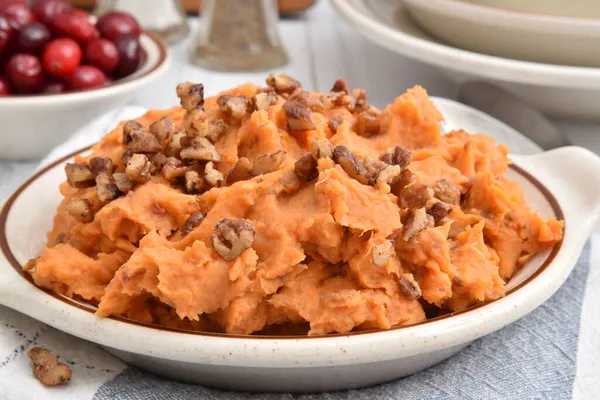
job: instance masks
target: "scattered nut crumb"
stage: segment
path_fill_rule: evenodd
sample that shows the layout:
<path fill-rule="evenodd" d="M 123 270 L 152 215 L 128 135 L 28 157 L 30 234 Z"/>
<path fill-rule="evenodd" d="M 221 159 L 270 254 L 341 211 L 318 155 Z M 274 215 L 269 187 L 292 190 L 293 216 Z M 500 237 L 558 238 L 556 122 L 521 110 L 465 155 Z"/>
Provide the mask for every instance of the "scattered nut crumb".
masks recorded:
<path fill-rule="evenodd" d="M 187 111 L 191 111 L 197 108 L 203 108 L 204 102 L 204 86 L 201 84 L 195 84 L 188 81 L 179 84 L 176 89 L 177 95 L 180 99 L 181 106 Z"/>
<path fill-rule="evenodd" d="M 232 184 L 239 181 L 243 181 L 249 179 L 251 176 L 252 164 L 249 159 L 245 157 L 241 157 L 236 163 L 235 165 L 229 173 L 227 179 L 227 183 L 231 185 Z"/>
<path fill-rule="evenodd" d="M 148 181 L 151 177 L 151 172 L 152 164 L 148 159 L 146 155 L 140 154 L 134 154 L 131 158 L 127 164 L 125 172 L 131 181 L 137 183 L 143 183 Z"/>
<path fill-rule="evenodd" d="M 415 183 L 402 189 L 398 196 L 398 203 L 401 208 L 418 208 L 427 207 L 433 199 L 433 189 L 430 187 L 419 183 Z"/>
<path fill-rule="evenodd" d="M 344 146 L 335 146 L 333 153 L 333 160 L 342 167 L 347 174 L 352 178 L 366 185 L 371 184 L 372 178 L 364 165 L 349 149 Z"/>
<path fill-rule="evenodd" d="M 411 152 L 406 150 L 399 146 L 389 147 L 381 156 L 380 159 L 384 162 L 390 165 L 399 165 L 403 169 L 407 167 L 410 163 L 412 161 L 413 155 Z"/>
<path fill-rule="evenodd" d="M 403 240 L 407 241 L 416 236 L 422 231 L 428 228 L 433 226 L 433 218 L 427 214 L 425 208 L 421 207 L 422 208 L 416 208 L 409 210 L 408 217 L 403 227 Z"/>
<path fill-rule="evenodd" d="M 399 280 L 400 287 L 405 296 L 410 300 L 416 300 L 420 298 L 422 294 L 421 290 L 413 275 L 408 273 L 404 273 Z"/>
<path fill-rule="evenodd" d="M 181 230 L 181 234 L 184 236 L 191 232 L 198 227 L 204 218 L 203 214 L 199 212 L 195 212 L 197 213 L 192 214 L 185 222 Z"/>
<path fill-rule="evenodd" d="M 442 179 L 437 181 L 433 188 L 435 197 L 443 202 L 451 204 L 457 204 L 460 202 L 461 194 L 459 190 L 452 183 L 445 179 Z"/>
<path fill-rule="evenodd" d="M 333 158 L 333 147 L 328 140 L 317 140 L 312 143 L 311 148 L 312 156 L 317 160 L 321 158 Z"/>
<path fill-rule="evenodd" d="M 453 211 L 453 205 L 441 201 L 436 203 L 426 212 L 433 217 L 435 223 L 437 224 L 445 218 L 449 214 Z"/>
<path fill-rule="evenodd" d="M 165 140 L 169 139 L 174 132 L 175 134 L 175 122 L 169 117 L 165 116 L 151 124 L 149 128 L 150 133 L 154 135 L 159 142 L 163 142 Z"/>
<path fill-rule="evenodd" d="M 68 203 L 66 207 L 66 211 L 81 222 L 86 223 L 92 222 L 94 218 L 94 215 L 91 201 L 87 199 L 76 199 Z"/>
<path fill-rule="evenodd" d="M 302 180 L 306 182 L 312 181 L 314 179 L 318 176 L 318 165 L 315 159 L 312 154 L 306 154 L 295 162 L 294 167 L 294 171 L 298 177 Z"/>
<path fill-rule="evenodd" d="M 290 76 L 286 74 L 275 74 L 271 73 L 266 80 L 266 84 L 271 87 L 273 87 L 278 94 L 286 93 L 289 94 L 293 93 L 297 89 L 301 87 L 300 82 Z"/>
<path fill-rule="evenodd" d="M 232 118 L 236 120 L 240 120 L 248 113 L 252 111 L 253 106 L 251 98 L 244 96 L 237 96 L 226 94 L 227 95 L 222 95 L 217 98 L 217 103 L 219 107 L 220 111 L 228 115 Z"/>
<path fill-rule="evenodd" d="M 204 184 L 204 182 L 197 171 L 189 170 L 185 174 L 185 187 L 187 192 L 193 194 L 197 194 L 202 192 Z"/>
<path fill-rule="evenodd" d="M 279 151 L 269 154 L 264 154 L 260 156 L 254 161 L 251 173 L 254 176 L 265 174 L 275 171 L 278 169 L 285 159 L 287 152 L 283 150 L 277 150 Z"/>
<path fill-rule="evenodd" d="M 218 170 L 214 167 L 214 163 L 210 160 L 206 165 L 204 174 L 205 180 L 210 186 L 215 187 L 219 187 L 223 184 L 224 178 L 223 174 Z"/>
<path fill-rule="evenodd" d="M 104 172 L 102 172 L 97 175 L 96 180 L 96 194 L 98 198 L 101 202 L 108 202 L 118 198 L 121 194 L 111 174 Z"/>
<path fill-rule="evenodd" d="M 189 145 L 182 149 L 179 156 L 183 159 L 188 159 L 204 161 L 220 161 L 221 157 L 212 143 L 205 138 L 199 137 L 195 137 L 190 139 Z"/>
<path fill-rule="evenodd" d="M 95 178 L 95 174 L 93 173 L 88 165 L 77 163 L 67 163 L 65 166 L 65 171 L 67 179 L 70 185 L 75 188 L 80 188 L 89 187 L 94 185 Z"/>
<path fill-rule="evenodd" d="M 390 240 L 386 240 L 380 244 L 373 246 L 371 254 L 372 254 L 372 260 L 374 264 L 378 267 L 382 267 L 386 265 L 389 259 L 393 253 L 393 244 Z"/>
<path fill-rule="evenodd" d="M 69 382 L 72 376 L 71 369 L 65 364 L 58 361 L 57 355 L 45 349 L 38 347 L 34 347 L 29 350 L 27 354 L 33 363 L 33 376 L 46 386 L 55 386 Z"/>
<path fill-rule="evenodd" d="M 144 130 L 144 127 L 138 122 L 134 120 L 128 120 L 123 127 L 122 143 L 124 144 L 128 144 L 131 140 L 131 133 L 134 131 Z"/>
<path fill-rule="evenodd" d="M 255 231 L 254 225 L 249 221 L 241 219 L 223 219 L 216 224 L 214 232 L 211 236 L 211 240 L 214 250 L 226 260 L 231 261 L 240 255 L 242 251 L 250 247 L 253 243 Z"/>
<path fill-rule="evenodd" d="M 129 178 L 126 173 L 113 173 L 113 178 L 117 187 L 119 191 L 125 194 L 132 190 L 133 188 L 133 183 Z"/>
<path fill-rule="evenodd" d="M 131 134 L 131 140 L 130 149 L 135 153 L 149 153 L 158 152 L 163 150 L 162 146 L 154 135 L 143 131 L 133 131 Z"/>

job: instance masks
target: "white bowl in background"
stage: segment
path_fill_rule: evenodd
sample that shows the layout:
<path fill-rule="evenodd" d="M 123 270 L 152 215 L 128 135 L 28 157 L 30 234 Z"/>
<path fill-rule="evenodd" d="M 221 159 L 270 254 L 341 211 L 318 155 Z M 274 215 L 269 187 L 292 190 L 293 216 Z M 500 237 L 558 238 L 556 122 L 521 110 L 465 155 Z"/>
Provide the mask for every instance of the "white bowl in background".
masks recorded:
<path fill-rule="evenodd" d="M 600 41 L 600 19 L 567 17 L 529 12 L 524 12 L 489 6 L 461 0 L 403 0 L 411 17 L 425 30 L 434 36 L 452 45 L 476 52 L 514 59 L 546 63 L 582 66 L 600 66 L 600 53 L 597 48 Z M 566 6 L 576 8 L 578 2 L 562 1 Z"/>
<path fill-rule="evenodd" d="M 36 287 L 22 269 L 27 261 L 39 255 L 44 246 L 57 206 L 62 199 L 58 187 L 64 180 L 64 165 L 72 155 L 55 162 L 37 173 L 20 187 L 6 202 L 0 212 L 0 303 L 68 333 L 98 344 L 116 356 L 139 367 L 173 379 L 231 390 L 256 391 L 310 392 L 355 388 L 388 381 L 420 371 L 455 354 L 474 340 L 497 330 L 519 319 L 546 301 L 564 282 L 573 268 L 586 240 L 600 218 L 600 158 L 588 151 L 577 147 L 568 147 L 531 156 L 513 156 L 514 165 L 507 175 L 521 184 L 528 202 L 544 217 L 556 217 L 565 220 L 564 240 L 530 261 L 507 283 L 508 294 L 500 299 L 410 326 L 394 328 L 389 330 L 318 336 L 243 336 L 176 330 L 115 317 L 97 318 L 93 307 Z"/>
<path fill-rule="evenodd" d="M 170 61 L 170 54 L 167 44 L 153 33 L 143 33 L 140 37 L 140 42 L 147 55 L 145 62 L 135 73 L 101 88 L 60 94 L 46 94 L 0 97 L 0 160 L 24 160 L 41 158 L 57 145 L 63 142 L 80 127 L 108 111 L 119 107 L 129 102 L 139 90 L 157 79 L 166 72 Z"/>
<path fill-rule="evenodd" d="M 600 121 L 600 72 L 600 68 L 580 67 L 538 63 L 504 58 L 473 52 L 450 46 L 426 33 L 408 17 L 405 6 L 398 0 L 331 0 L 336 9 L 350 22 L 352 26 L 376 44 L 411 58 L 439 67 L 441 72 L 458 83 L 484 79 L 504 88 L 551 116 L 561 118 L 584 119 Z"/>
<path fill-rule="evenodd" d="M 596 0 L 526 0 L 463 0 L 468 2 L 485 6 L 500 8 L 517 11 L 532 13 L 571 17 L 584 18 L 600 18 L 600 2 Z"/>

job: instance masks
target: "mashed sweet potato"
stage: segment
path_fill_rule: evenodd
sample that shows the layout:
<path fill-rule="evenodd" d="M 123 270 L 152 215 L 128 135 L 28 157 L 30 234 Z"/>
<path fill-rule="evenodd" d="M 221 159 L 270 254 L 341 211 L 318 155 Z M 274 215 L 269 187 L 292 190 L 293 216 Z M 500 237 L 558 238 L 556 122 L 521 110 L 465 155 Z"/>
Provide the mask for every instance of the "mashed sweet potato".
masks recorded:
<path fill-rule="evenodd" d="M 381 111 L 369 106 L 364 90 L 351 90 L 339 79 L 328 95 L 303 91 L 298 81 L 286 75 L 270 75 L 265 88 L 246 84 L 205 100 L 201 84 L 183 83 L 177 89 L 182 107 L 148 113 L 134 121 L 123 122 L 94 147 L 91 155 L 77 158 L 65 168 L 68 180 L 60 188 L 65 200 L 59 205 L 44 253 L 28 266 L 36 285 L 97 305 L 98 317 L 115 315 L 170 327 L 241 334 L 301 331 L 312 335 L 413 324 L 427 318 L 424 310 L 455 311 L 505 295 L 505 284 L 528 258 L 562 240 L 563 222 L 552 219 L 545 221 L 526 204 L 521 187 L 506 178 L 508 149 L 487 136 L 456 131 L 441 135 L 442 116 L 420 86 L 409 90 Z"/>

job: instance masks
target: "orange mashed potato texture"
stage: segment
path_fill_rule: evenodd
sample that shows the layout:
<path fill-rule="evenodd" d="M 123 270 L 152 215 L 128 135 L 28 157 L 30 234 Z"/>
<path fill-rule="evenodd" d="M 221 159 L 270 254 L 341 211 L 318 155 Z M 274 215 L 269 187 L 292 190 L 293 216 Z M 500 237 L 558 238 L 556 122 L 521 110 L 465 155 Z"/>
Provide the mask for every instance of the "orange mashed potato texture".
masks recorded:
<path fill-rule="evenodd" d="M 366 135 L 359 107 L 332 104 L 327 95 L 302 92 L 318 105 L 309 107 L 303 118 L 313 124 L 307 127 L 294 125 L 294 114 L 284 106 L 299 94 L 277 90 L 266 107 L 251 106 L 239 117 L 215 98 L 204 99 L 204 121 L 222 120 L 226 125 L 221 135 L 211 140 L 220 156 L 212 165 L 225 179 L 218 184 L 190 193 L 183 181 L 167 180 L 159 172 L 108 202 L 92 186 L 76 188 L 66 182 L 59 187 L 64 198 L 57 211 L 46 249 L 30 267 L 36 285 L 97 305 L 98 317 L 115 315 L 167 327 L 239 334 L 301 332 L 313 335 L 369 329 L 383 329 L 417 323 L 438 312 L 455 311 L 505 295 L 505 284 L 528 258 L 552 246 L 562 238 L 563 222 L 552 219 L 545 221 L 526 203 L 521 187 L 506 178 L 508 148 L 485 135 L 455 131 L 442 135 L 439 128 L 443 117 L 421 87 L 412 88 L 381 111 L 361 105 L 372 117 L 373 131 Z M 316 157 L 313 179 L 299 179 L 297 160 L 310 153 L 316 140 L 347 148 L 359 161 L 380 160 L 386 150 L 397 145 L 412 153 L 412 161 L 401 168 L 413 177 L 399 186 L 398 179 L 364 184 L 338 158 Z M 222 219 L 248 221 L 254 232 L 252 242 L 230 260 L 218 252 L 211 236 Z M 130 146 L 123 143 L 124 121 L 93 148 L 92 154 L 75 161 L 86 165 L 94 156 L 111 159 L 115 171 L 130 174 L 123 155 Z M 230 183 L 227 178 L 242 156 L 255 165 L 259 156 L 279 152 L 284 156 L 275 169 Z M 149 112 L 137 120 L 143 130 L 162 117 L 170 117 L 177 131 L 192 131 L 187 121 L 193 108 L 188 106 Z M 455 202 L 443 195 L 427 198 L 427 204 L 411 205 L 410 191 L 419 187 L 429 194 L 441 181 L 456 191 Z M 266 89 L 247 83 L 222 94 L 251 97 Z M 69 205 L 79 199 L 94 212 L 88 220 L 76 214 Z M 450 207 L 441 218 L 432 218 L 436 197 Z M 192 215 L 201 216 L 201 221 L 181 231 Z M 190 168 L 205 172 L 205 162 L 195 160 Z M 161 147 L 167 148 L 169 137 L 162 137 Z"/>

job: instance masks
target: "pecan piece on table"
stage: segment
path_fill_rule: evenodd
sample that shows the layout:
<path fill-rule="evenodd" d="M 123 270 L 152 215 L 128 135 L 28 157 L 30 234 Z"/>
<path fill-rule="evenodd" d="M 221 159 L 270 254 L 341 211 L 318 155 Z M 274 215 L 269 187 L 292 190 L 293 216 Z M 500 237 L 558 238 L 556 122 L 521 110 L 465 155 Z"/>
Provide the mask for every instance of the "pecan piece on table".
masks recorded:
<path fill-rule="evenodd" d="M 135 131 L 144 130 L 144 128 L 142 124 L 134 120 L 129 120 L 124 124 L 123 129 L 122 143 L 124 144 L 128 144 L 131 140 L 131 133 Z"/>
<path fill-rule="evenodd" d="M 298 177 L 302 180 L 306 182 L 312 181 L 314 179 L 318 176 L 318 164 L 312 154 L 306 154 L 295 162 L 294 167 L 294 171 Z"/>
<path fill-rule="evenodd" d="M 392 255 L 394 250 L 393 249 L 393 244 L 391 240 L 387 240 L 377 245 L 373 246 L 371 256 L 372 254 L 372 260 L 374 264 L 378 267 L 382 267 L 386 265 L 389 259 Z"/>
<path fill-rule="evenodd" d="M 187 192 L 191 194 L 197 194 L 203 192 L 204 182 L 202 178 L 198 172 L 193 170 L 188 170 L 185 174 L 185 187 Z"/>
<path fill-rule="evenodd" d="M 405 273 L 400 277 L 399 282 L 400 288 L 408 300 L 416 300 L 420 298 L 422 294 L 421 290 L 413 275 L 409 273 Z"/>
<path fill-rule="evenodd" d="M 407 241 L 416 236 L 421 232 L 426 229 L 434 226 L 433 217 L 427 214 L 425 208 L 421 207 L 422 208 L 416 208 L 409 210 L 408 217 L 403 227 L 402 236 L 403 240 Z"/>
<path fill-rule="evenodd" d="M 228 184 L 232 184 L 236 182 L 246 180 L 251 178 L 252 164 L 249 159 L 245 157 L 240 157 L 235 165 L 228 174 L 227 181 Z"/>
<path fill-rule="evenodd" d="M 286 74 L 275 74 L 271 73 L 266 79 L 266 84 L 271 87 L 275 89 L 276 93 L 280 94 L 284 93 L 291 94 L 297 89 L 301 87 L 300 82 L 290 76 Z"/>
<path fill-rule="evenodd" d="M 373 180 L 369 172 L 364 165 L 349 149 L 344 146 L 335 146 L 333 153 L 333 160 L 342 167 L 347 174 L 352 178 L 365 185 L 371 184 Z"/>
<path fill-rule="evenodd" d="M 185 222 L 181 230 L 181 234 L 184 236 L 191 232 L 198 227 L 204 218 L 204 216 L 201 212 L 197 212 L 193 214 L 185 221 Z"/>
<path fill-rule="evenodd" d="M 217 104 L 219 107 L 220 111 L 230 116 L 235 120 L 239 120 L 243 118 L 247 113 L 251 112 L 253 107 L 251 98 L 246 96 L 238 96 L 226 94 L 227 95 L 222 95 L 217 98 Z"/>
<path fill-rule="evenodd" d="M 281 165 L 285 159 L 287 152 L 283 150 L 279 150 L 275 152 L 268 154 L 263 154 L 256 158 L 253 164 L 251 174 L 256 176 L 269 173 L 277 170 Z"/>
<path fill-rule="evenodd" d="M 214 250 L 226 260 L 231 261 L 240 255 L 242 251 L 248 248 L 252 245 L 254 239 L 255 231 L 254 225 L 249 221 L 241 219 L 223 219 L 216 224 L 214 232 L 211 236 L 211 240 Z"/>
<path fill-rule="evenodd" d="M 412 161 L 413 155 L 411 152 L 406 150 L 399 146 L 389 147 L 380 157 L 380 160 L 390 165 L 399 165 L 403 169 L 407 167 L 410 163 Z"/>
<path fill-rule="evenodd" d="M 129 178 L 126 173 L 113 173 L 113 178 L 117 187 L 119 191 L 125 194 L 132 190 L 133 188 L 133 183 Z"/>
<path fill-rule="evenodd" d="M 204 177 L 205 181 L 212 187 L 219 187 L 223 184 L 224 178 L 223 174 L 219 170 L 214 167 L 214 162 L 210 161 L 205 165 Z"/>
<path fill-rule="evenodd" d="M 66 207 L 66 211 L 81 222 L 86 223 L 92 222 L 94 218 L 93 206 L 91 201 L 87 199 L 76 199 L 68 203 Z"/>
<path fill-rule="evenodd" d="M 33 375 L 38 381 L 47 386 L 55 386 L 69 382 L 72 376 L 71 370 L 69 366 L 59 361 L 57 355 L 45 349 L 38 347 L 34 347 L 29 350 L 27 354 L 33 363 Z"/>
<path fill-rule="evenodd" d="M 133 131 L 131 134 L 131 140 L 130 149 L 135 153 L 151 153 L 158 152 L 163 150 L 162 146 L 158 140 L 153 134 L 142 131 Z"/>
<path fill-rule="evenodd" d="M 398 195 L 398 204 L 400 208 L 418 208 L 427 207 L 433 198 L 433 189 L 430 187 L 419 183 L 415 183 L 402 189 Z"/>
<path fill-rule="evenodd" d="M 142 154 L 134 154 L 131 158 L 127 164 L 125 172 L 131 181 L 137 183 L 142 183 L 146 182 L 151 179 L 151 174 L 152 164 L 149 160 L 146 155 Z"/>
<path fill-rule="evenodd" d="M 151 133 L 155 136 L 157 140 L 161 142 L 171 137 L 172 134 L 175 133 L 175 122 L 169 117 L 165 116 L 151 124 L 149 128 L 150 133 Z"/>
<path fill-rule="evenodd" d="M 443 202 L 451 204 L 459 204 L 461 196 L 461 192 L 452 183 L 445 179 L 442 179 L 437 181 L 433 188 L 435 197 Z"/>
<path fill-rule="evenodd" d="M 68 182 L 72 187 L 77 188 L 81 188 L 93 186 L 95 179 L 95 175 L 92 171 L 88 165 L 77 163 L 67 163 L 65 166 L 65 171 Z"/>
<path fill-rule="evenodd" d="M 179 84 L 176 89 L 177 95 L 180 99 L 180 103 L 183 108 L 188 111 L 198 108 L 203 108 L 204 102 L 204 88 L 203 84 L 195 84 L 188 81 Z"/>
<path fill-rule="evenodd" d="M 427 213 L 433 217 L 435 223 L 437 224 L 445 218 L 449 214 L 453 211 L 453 205 L 441 201 L 434 204 L 427 212 Z"/>
<path fill-rule="evenodd" d="M 164 178 L 170 181 L 180 177 L 184 176 L 187 171 L 187 169 L 180 160 L 174 157 L 167 158 L 163 167 L 161 171 Z"/>
<path fill-rule="evenodd" d="M 189 142 L 181 151 L 179 156 L 183 159 L 189 159 L 203 161 L 220 161 L 221 157 L 212 143 L 205 138 L 199 137 L 195 137 L 190 139 Z"/>
<path fill-rule="evenodd" d="M 96 178 L 96 194 L 98 198 L 101 202 L 108 202 L 117 198 L 121 195 L 121 193 L 118 188 L 112 176 L 113 175 L 103 172 L 98 174 Z"/>
<path fill-rule="evenodd" d="M 317 160 L 321 158 L 333 158 L 333 150 L 334 148 L 328 140 L 317 140 L 312 143 L 311 148 L 311 152 L 313 157 Z"/>

